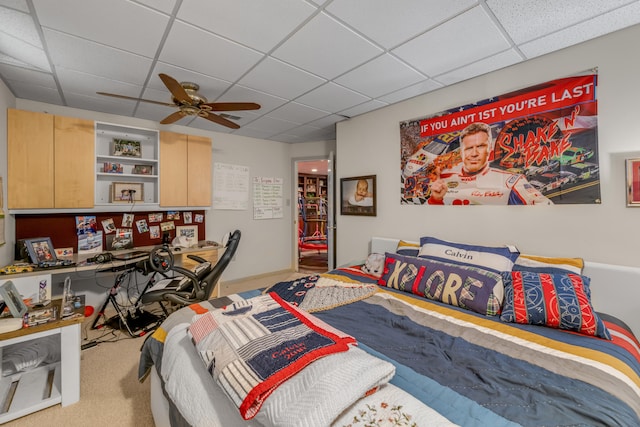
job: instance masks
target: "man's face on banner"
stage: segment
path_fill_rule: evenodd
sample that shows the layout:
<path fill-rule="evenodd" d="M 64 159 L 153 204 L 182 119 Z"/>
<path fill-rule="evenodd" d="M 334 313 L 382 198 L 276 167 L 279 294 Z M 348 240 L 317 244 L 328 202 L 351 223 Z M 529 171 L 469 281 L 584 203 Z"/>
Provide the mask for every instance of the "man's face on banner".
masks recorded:
<path fill-rule="evenodd" d="M 480 131 L 473 134 L 470 134 L 464 137 L 461 144 L 461 151 L 464 168 L 466 172 L 474 173 L 480 171 L 487 163 L 489 151 L 488 135 L 484 132 Z"/>

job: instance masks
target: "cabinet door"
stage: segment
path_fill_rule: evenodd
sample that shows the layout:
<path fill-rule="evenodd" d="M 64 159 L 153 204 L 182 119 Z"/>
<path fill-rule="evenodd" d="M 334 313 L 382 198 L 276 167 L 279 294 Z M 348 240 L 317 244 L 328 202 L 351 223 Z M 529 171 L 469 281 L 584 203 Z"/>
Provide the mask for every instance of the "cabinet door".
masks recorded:
<path fill-rule="evenodd" d="M 90 208 L 94 207 L 95 171 L 95 134 L 93 121 L 59 116 L 55 116 L 54 155 L 55 208 Z"/>
<path fill-rule="evenodd" d="M 211 139 L 207 137 L 188 135 L 188 166 L 186 170 L 187 174 L 188 189 L 187 194 L 188 198 L 187 202 L 189 206 L 210 206 L 212 197 L 212 153 L 211 149 L 212 145 Z"/>
<path fill-rule="evenodd" d="M 187 135 L 170 132 L 160 132 L 160 165 L 159 169 L 160 177 L 160 206 L 174 207 L 187 206 L 188 181 L 187 180 L 188 157 L 187 144 Z"/>
<path fill-rule="evenodd" d="M 8 163 L 7 192 L 9 209 L 40 208 L 54 208 L 54 116 L 50 114 L 8 109 L 7 157 Z"/>

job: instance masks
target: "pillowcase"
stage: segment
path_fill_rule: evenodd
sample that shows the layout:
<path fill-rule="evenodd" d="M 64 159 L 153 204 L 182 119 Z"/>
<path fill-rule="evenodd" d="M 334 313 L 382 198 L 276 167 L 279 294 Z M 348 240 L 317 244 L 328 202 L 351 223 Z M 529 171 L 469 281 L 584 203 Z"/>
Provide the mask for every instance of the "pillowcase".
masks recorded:
<path fill-rule="evenodd" d="M 523 271 L 503 272 L 505 292 L 503 309 L 500 317 L 502 321 L 523 324 L 542 325 L 554 328 L 564 329 L 611 340 L 610 333 L 593 308 L 590 299 L 590 281 L 588 277 L 570 273 L 556 274 L 539 273 Z"/>
<path fill-rule="evenodd" d="M 519 251 L 514 246 L 505 246 L 497 247 L 473 245 L 446 241 L 431 237 L 423 237 L 419 240 L 421 246 L 418 257 L 420 257 L 463 265 L 472 265 L 498 272 L 511 271 L 515 262 L 519 255 Z"/>
<path fill-rule="evenodd" d="M 386 253 L 384 268 L 382 276 L 378 281 L 379 285 L 396 289 L 455 306 L 467 309 L 486 315 L 498 315 L 502 305 L 504 293 L 503 280 L 501 274 L 477 267 L 465 266 L 390 253 Z"/>
<path fill-rule="evenodd" d="M 410 256 L 418 256 L 420 245 L 418 242 L 411 242 L 400 240 L 397 246 L 396 251 L 397 254 L 405 255 Z"/>
<path fill-rule="evenodd" d="M 582 258 L 567 258 L 547 257 L 521 254 L 516 260 L 513 269 L 515 271 L 529 271 L 543 273 L 565 273 L 582 274 L 584 266 L 584 262 Z"/>

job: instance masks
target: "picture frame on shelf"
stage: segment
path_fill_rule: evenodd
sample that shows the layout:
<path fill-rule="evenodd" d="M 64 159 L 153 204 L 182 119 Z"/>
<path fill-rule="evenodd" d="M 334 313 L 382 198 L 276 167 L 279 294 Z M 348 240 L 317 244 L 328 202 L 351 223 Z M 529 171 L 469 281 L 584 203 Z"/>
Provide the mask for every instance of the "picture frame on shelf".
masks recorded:
<path fill-rule="evenodd" d="M 177 238 L 181 237 L 185 238 L 188 245 L 190 247 L 196 246 L 198 243 L 198 225 L 189 225 L 187 226 L 176 226 L 176 236 Z"/>
<path fill-rule="evenodd" d="M 133 166 L 132 172 L 133 174 L 148 175 L 152 175 L 153 173 L 153 166 L 151 165 L 143 165 L 137 164 Z"/>
<path fill-rule="evenodd" d="M 341 215 L 348 215 L 371 216 L 376 216 L 376 175 L 370 175 L 366 176 L 361 176 L 342 178 L 340 183 L 341 193 Z"/>
<path fill-rule="evenodd" d="M 125 203 L 144 202 L 144 187 L 142 183 L 122 182 L 113 182 L 111 185 L 112 192 L 111 193 L 111 201 L 114 203 Z"/>
<path fill-rule="evenodd" d="M 123 167 L 121 163 L 104 162 L 103 168 L 103 172 L 105 173 L 122 174 L 123 172 Z"/>
<path fill-rule="evenodd" d="M 627 196 L 627 207 L 640 207 L 640 158 L 632 158 L 630 159 L 626 159 L 626 174 Z"/>
<path fill-rule="evenodd" d="M 112 154 L 113 156 L 132 157 L 139 158 L 142 156 L 141 145 L 140 141 L 113 138 L 113 149 Z"/>
<path fill-rule="evenodd" d="M 21 296 L 11 279 L 0 285 L 0 293 L 11 314 L 15 318 L 23 318 L 28 309 Z"/>
<path fill-rule="evenodd" d="M 23 240 L 30 258 L 31 263 L 37 264 L 56 261 L 57 257 L 51 239 L 48 237 L 41 237 L 37 238 L 32 238 Z"/>

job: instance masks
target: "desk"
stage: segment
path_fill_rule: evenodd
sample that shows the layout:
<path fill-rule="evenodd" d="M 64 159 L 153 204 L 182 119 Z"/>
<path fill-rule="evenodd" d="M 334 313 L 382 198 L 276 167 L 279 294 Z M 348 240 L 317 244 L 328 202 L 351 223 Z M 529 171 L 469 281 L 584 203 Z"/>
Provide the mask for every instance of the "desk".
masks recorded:
<path fill-rule="evenodd" d="M 60 284 L 66 276 L 73 276 L 72 289 L 76 294 L 81 293 L 87 294 L 86 305 L 97 307 L 104 301 L 104 293 L 113 283 L 112 277 L 121 267 L 134 264 L 145 257 L 124 261 L 116 259 L 102 264 L 85 262 L 88 259 L 98 254 L 74 254 L 73 260 L 77 264 L 70 267 L 42 269 L 30 272 L 0 275 L 0 284 L 7 280 L 12 280 L 21 294 L 26 298 L 38 293 L 38 280 L 44 277 L 48 282 L 51 290 L 49 296 L 63 294 Z M 202 248 L 198 247 L 190 248 L 171 248 L 175 264 L 189 269 L 196 262 L 190 259 L 187 255 L 196 255 L 209 261 L 213 264 L 217 261 L 219 246 Z M 150 251 L 158 246 L 149 246 L 110 252 L 117 258 L 123 254 L 135 251 Z M 96 283 L 100 278 L 102 283 Z"/>
<path fill-rule="evenodd" d="M 0 381 L 0 401 L 5 412 L 0 415 L 0 424 L 47 407 L 60 403 L 64 406 L 77 402 L 80 397 L 80 380 L 81 324 L 85 318 L 81 314 L 76 317 L 56 320 L 43 324 L 5 333 L 0 335 L 0 361 L 3 352 L 18 345 L 25 346 L 38 340 L 53 336 L 59 336 L 60 354 L 60 361 L 40 366 L 34 369 L 4 377 Z M 58 306 L 58 317 L 61 312 L 61 300 L 55 300 L 50 304 Z"/>

